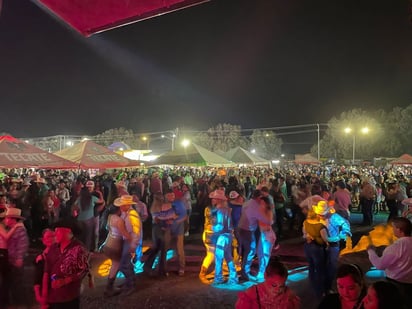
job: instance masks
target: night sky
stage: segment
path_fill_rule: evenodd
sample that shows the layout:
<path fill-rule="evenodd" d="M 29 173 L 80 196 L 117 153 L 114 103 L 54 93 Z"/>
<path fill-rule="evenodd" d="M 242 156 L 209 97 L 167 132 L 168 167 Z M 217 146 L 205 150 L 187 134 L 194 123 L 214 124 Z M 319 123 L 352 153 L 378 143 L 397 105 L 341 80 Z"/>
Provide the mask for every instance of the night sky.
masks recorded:
<path fill-rule="evenodd" d="M 2 110 L 1 130 L 19 137 L 35 137 L 62 134 L 94 135 L 111 128 L 124 127 L 140 132 L 153 132 L 177 128 L 204 130 L 219 123 L 239 124 L 244 128 L 262 128 L 327 122 L 330 118 L 353 108 L 391 110 L 394 106 L 405 107 L 412 104 L 412 25 L 408 0 L 311 0 L 265 0 L 216 0 L 85 38 L 28 0 L 4 0 L 0 20 L 0 99 Z"/>

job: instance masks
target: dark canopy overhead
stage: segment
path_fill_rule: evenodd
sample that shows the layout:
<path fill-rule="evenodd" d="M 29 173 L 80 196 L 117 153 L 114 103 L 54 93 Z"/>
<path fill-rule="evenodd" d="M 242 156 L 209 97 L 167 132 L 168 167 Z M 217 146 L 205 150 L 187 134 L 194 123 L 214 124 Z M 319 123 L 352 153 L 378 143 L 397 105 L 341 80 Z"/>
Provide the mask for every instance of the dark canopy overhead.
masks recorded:
<path fill-rule="evenodd" d="M 33 0 L 38 4 L 54 15 L 57 16 L 70 26 L 85 36 L 89 36 L 95 33 L 101 32 L 132 23 L 198 4 L 209 1 L 210 0 L 130 0 L 126 1 L 120 0 Z"/>

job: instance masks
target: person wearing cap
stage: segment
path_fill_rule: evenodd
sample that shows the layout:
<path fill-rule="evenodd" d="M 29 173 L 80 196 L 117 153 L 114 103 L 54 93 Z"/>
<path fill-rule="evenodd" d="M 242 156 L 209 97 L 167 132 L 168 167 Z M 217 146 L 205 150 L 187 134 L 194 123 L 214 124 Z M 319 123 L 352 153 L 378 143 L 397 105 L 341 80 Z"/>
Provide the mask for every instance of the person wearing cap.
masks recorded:
<path fill-rule="evenodd" d="M 8 229 L 15 229 L 9 237 L 7 242 L 8 256 L 8 264 L 9 278 L 10 278 L 8 286 L 10 294 L 10 305 L 21 305 L 26 306 L 29 304 L 28 299 L 28 294 L 25 285 L 23 284 L 24 280 L 24 258 L 28 252 L 29 240 L 26 230 L 22 222 L 25 218 L 21 216 L 21 210 L 17 208 L 8 208 L 6 212 L 4 222 Z"/>
<path fill-rule="evenodd" d="M 129 295 L 135 291 L 135 278 L 134 267 L 131 260 L 134 259 L 136 250 L 142 239 L 142 225 L 141 220 L 136 210 L 131 206 L 137 204 L 133 201 L 133 197 L 129 195 L 124 195 L 114 200 L 114 205 L 120 207 L 121 213 L 121 218 L 124 220 L 126 229 L 131 237 L 129 241 L 125 236 L 120 261 L 119 271 L 123 273 L 125 277 L 124 292 L 125 295 Z"/>
<path fill-rule="evenodd" d="M 233 257 L 236 265 L 240 265 L 239 239 L 238 228 L 238 223 L 240 219 L 241 216 L 242 206 L 244 202 L 244 197 L 236 191 L 235 192 L 234 190 L 229 192 L 229 196 L 228 205 L 231 210 L 231 218 L 234 230 L 234 235 L 232 244 L 233 250 Z"/>
<path fill-rule="evenodd" d="M 96 237 L 98 240 L 98 235 L 96 235 L 96 229 L 98 232 L 98 225 L 96 221 L 95 212 L 95 207 L 99 212 L 104 206 L 104 200 L 101 191 L 99 197 L 92 194 L 94 190 L 94 182 L 90 180 L 86 182 L 85 187 L 81 189 L 80 194 L 76 201 L 74 205 L 74 213 L 82 227 L 82 234 L 80 240 L 85 244 L 86 248 L 90 251 L 95 251 L 97 246 Z"/>
<path fill-rule="evenodd" d="M 217 209 L 216 206 L 216 202 L 214 205 L 209 199 L 209 205 L 205 207 L 204 212 L 204 227 L 202 237 L 203 243 L 206 249 L 206 254 L 202 262 L 201 269 L 199 274 L 199 278 L 203 281 L 206 281 L 206 275 L 208 274 L 210 266 L 211 266 L 215 259 L 216 244 L 218 235 L 215 232 L 213 228 L 215 221 Z M 217 195 L 214 190 L 207 196 L 211 199 L 212 194 Z"/>
<path fill-rule="evenodd" d="M 54 226 L 55 234 L 55 243 L 50 248 L 48 253 L 45 257 L 45 264 L 42 283 L 42 298 L 39 300 L 44 307 L 53 308 L 80 308 L 80 297 L 81 283 L 83 279 L 89 272 L 89 253 L 82 243 L 74 237 L 79 231 L 78 223 L 73 219 L 66 219 L 58 221 Z"/>
<path fill-rule="evenodd" d="M 350 212 L 349 208 L 351 204 L 351 193 L 346 187 L 344 180 L 339 180 L 336 184 L 336 190 L 333 194 L 333 199 L 335 202 L 334 207 L 337 213 L 347 220 L 349 221 L 350 216 Z"/>
<path fill-rule="evenodd" d="M 351 237 L 352 235 L 349 222 L 341 216 L 335 212 L 333 208 L 329 206 L 328 202 L 321 200 L 317 204 L 312 206 L 312 208 L 316 214 L 320 216 L 320 222 L 325 225 L 328 231 L 328 237 L 327 239 L 329 247 L 326 256 L 325 290 L 326 291 L 331 290 L 333 282 L 336 276 L 336 274 L 340 249 L 340 242 L 346 240 L 347 237 Z"/>
<path fill-rule="evenodd" d="M 229 278 L 227 282 L 229 284 L 237 284 L 238 282 L 236 267 L 233 261 L 232 252 L 233 227 L 231 217 L 231 210 L 227 205 L 227 199 L 223 190 L 215 190 L 208 196 L 211 198 L 211 202 L 216 208 L 215 220 L 212 229 L 217 236 L 216 240 L 215 259 L 215 275 L 213 284 L 220 284 L 224 282 L 222 271 L 223 260 L 225 260 L 229 271 Z"/>

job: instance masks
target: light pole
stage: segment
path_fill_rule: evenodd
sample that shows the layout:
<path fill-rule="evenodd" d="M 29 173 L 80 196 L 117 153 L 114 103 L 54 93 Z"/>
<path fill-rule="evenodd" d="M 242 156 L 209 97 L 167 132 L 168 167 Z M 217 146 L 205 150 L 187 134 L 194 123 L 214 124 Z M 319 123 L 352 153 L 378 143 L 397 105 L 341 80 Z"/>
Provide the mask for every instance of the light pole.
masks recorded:
<path fill-rule="evenodd" d="M 171 146 L 171 150 L 174 151 L 175 147 L 175 142 L 176 134 L 172 134 L 172 136 L 170 137 L 163 134 L 162 133 L 161 138 L 165 139 L 164 138 L 170 139 L 168 140 L 171 140 L 172 144 Z"/>
<path fill-rule="evenodd" d="M 356 164 L 355 163 L 355 158 L 356 140 L 356 133 L 352 128 L 348 127 L 347 126 L 344 130 L 345 133 L 348 134 L 352 133 L 352 137 L 353 141 L 352 146 L 352 165 Z M 367 134 L 369 133 L 369 129 L 368 127 L 364 127 L 359 131 L 363 134 Z"/>
<path fill-rule="evenodd" d="M 150 140 L 147 136 L 143 136 L 142 139 L 145 143 L 146 141 L 146 146 L 147 150 L 149 150 L 149 146 Z"/>

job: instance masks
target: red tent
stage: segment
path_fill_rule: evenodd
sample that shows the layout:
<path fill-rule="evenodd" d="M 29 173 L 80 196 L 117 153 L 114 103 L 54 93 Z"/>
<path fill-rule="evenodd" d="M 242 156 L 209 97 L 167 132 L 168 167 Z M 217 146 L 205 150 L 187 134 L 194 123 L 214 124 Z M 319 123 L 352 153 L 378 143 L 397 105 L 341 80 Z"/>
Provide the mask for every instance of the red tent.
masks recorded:
<path fill-rule="evenodd" d="M 9 135 L 0 136 L 0 168 L 39 168 L 62 169 L 68 169 L 75 168 L 76 165 L 69 161 L 34 146 L 24 142 Z"/>
<path fill-rule="evenodd" d="M 149 18 L 205 2 L 210 0 L 115 0 L 34 0 L 39 4 L 71 26 L 73 28 L 85 36 L 89 36 L 95 33 L 101 32 Z"/>
<path fill-rule="evenodd" d="M 76 144 L 73 146 L 54 153 L 58 156 L 66 159 L 76 163 L 76 167 L 83 169 L 125 168 L 134 166 L 138 166 L 141 164 L 137 161 L 128 159 L 112 151 L 107 148 L 89 140 L 87 140 Z"/>
<path fill-rule="evenodd" d="M 399 165 L 405 164 L 404 165 L 408 164 L 412 164 L 412 156 L 408 154 L 403 154 L 398 158 L 390 162 L 390 164 Z"/>

